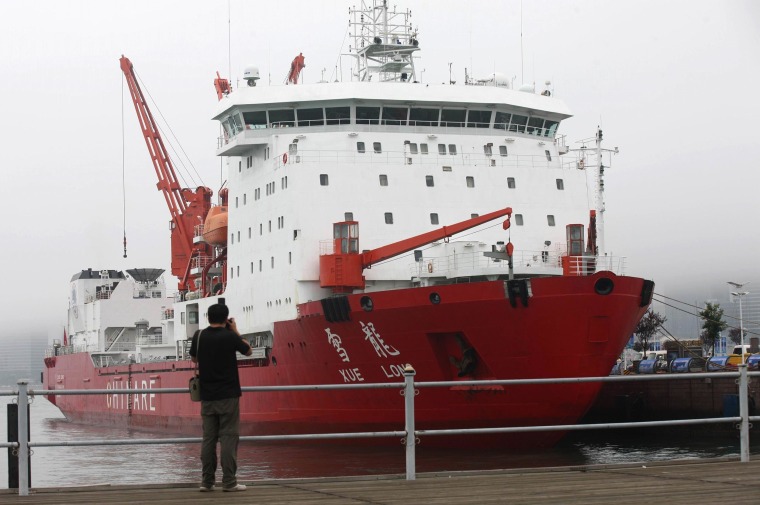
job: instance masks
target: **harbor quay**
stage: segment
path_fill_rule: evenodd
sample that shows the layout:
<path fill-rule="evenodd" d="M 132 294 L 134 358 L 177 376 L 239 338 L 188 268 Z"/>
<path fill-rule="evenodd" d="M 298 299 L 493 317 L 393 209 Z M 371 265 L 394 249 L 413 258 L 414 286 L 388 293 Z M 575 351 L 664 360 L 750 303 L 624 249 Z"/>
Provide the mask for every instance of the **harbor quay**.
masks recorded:
<path fill-rule="evenodd" d="M 184 504 L 224 503 L 313 504 L 393 504 L 408 503 L 477 505 L 502 503 L 517 504 L 635 504 L 653 502 L 683 505 L 696 503 L 741 502 L 751 503 L 760 483 L 760 460 L 742 464 L 736 459 L 714 459 L 628 465 L 605 465 L 578 467 L 523 469 L 469 472 L 420 474 L 415 481 L 404 480 L 402 475 L 363 477 L 269 480 L 244 483 L 249 487 L 243 493 L 199 493 L 197 484 L 181 484 L 33 489 L 29 496 L 18 496 L 11 490 L 0 490 L 0 502 L 7 505 L 79 504 L 125 504 L 129 503 Z"/>

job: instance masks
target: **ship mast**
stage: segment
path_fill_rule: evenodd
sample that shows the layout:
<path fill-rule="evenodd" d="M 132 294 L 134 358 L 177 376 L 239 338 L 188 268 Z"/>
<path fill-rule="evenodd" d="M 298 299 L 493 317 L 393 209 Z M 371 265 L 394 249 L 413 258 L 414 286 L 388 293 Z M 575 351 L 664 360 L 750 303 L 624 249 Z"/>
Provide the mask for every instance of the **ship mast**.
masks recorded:
<path fill-rule="evenodd" d="M 408 9 L 400 12 L 395 10 L 389 11 L 386 0 L 362 0 L 360 8 L 352 8 L 348 11 L 350 16 L 349 25 L 353 32 L 350 37 L 354 40 L 348 54 L 356 59 L 356 68 L 353 75 L 360 81 L 391 82 L 415 82 L 416 76 L 413 58 L 413 53 L 419 50 L 416 30 L 410 24 L 411 13 Z"/>
<path fill-rule="evenodd" d="M 595 139 L 596 147 L 596 178 L 597 186 L 595 207 L 597 213 L 596 226 L 598 249 L 598 256 L 604 256 L 608 253 L 605 248 L 604 215 L 606 210 L 604 196 L 604 172 L 606 167 L 603 163 L 603 158 L 602 154 L 605 152 L 617 154 L 619 151 L 617 147 L 613 150 L 607 149 L 603 149 L 601 145 L 603 137 L 603 130 L 598 126 Z"/>

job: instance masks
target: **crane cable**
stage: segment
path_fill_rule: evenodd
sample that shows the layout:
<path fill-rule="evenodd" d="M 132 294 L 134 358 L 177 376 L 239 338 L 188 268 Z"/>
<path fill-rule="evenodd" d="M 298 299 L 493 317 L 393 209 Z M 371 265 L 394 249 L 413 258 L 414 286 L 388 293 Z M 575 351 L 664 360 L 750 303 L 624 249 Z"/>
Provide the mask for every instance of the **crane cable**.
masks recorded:
<path fill-rule="evenodd" d="M 123 258 L 127 258 L 126 220 L 126 196 L 125 173 L 125 139 L 124 116 L 124 78 L 122 75 L 121 110 L 121 123 L 122 145 L 122 179 L 123 213 L 123 248 L 124 246 Z"/>

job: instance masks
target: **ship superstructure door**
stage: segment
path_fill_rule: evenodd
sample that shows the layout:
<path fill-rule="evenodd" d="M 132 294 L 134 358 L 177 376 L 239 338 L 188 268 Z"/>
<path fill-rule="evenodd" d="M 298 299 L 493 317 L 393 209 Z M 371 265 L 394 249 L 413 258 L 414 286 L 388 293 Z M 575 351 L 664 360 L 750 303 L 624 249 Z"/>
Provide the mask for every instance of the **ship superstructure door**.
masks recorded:
<path fill-rule="evenodd" d="M 566 226 L 566 239 L 567 247 L 566 256 L 562 257 L 563 274 L 573 276 L 586 275 L 586 269 L 583 256 L 584 250 L 584 226 L 581 224 L 571 224 Z"/>

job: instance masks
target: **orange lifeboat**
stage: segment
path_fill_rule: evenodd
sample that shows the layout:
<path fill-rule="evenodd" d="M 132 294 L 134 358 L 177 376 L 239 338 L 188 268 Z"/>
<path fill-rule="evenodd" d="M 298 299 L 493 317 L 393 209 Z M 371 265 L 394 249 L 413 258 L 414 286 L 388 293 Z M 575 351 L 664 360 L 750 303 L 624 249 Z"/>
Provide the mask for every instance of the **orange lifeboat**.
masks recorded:
<path fill-rule="evenodd" d="M 228 220 L 227 206 L 214 206 L 208 212 L 204 224 L 203 238 L 206 243 L 216 246 L 224 246 L 227 242 Z"/>

